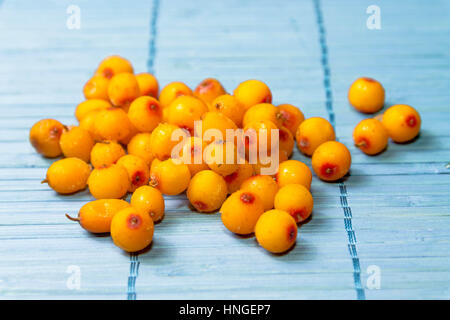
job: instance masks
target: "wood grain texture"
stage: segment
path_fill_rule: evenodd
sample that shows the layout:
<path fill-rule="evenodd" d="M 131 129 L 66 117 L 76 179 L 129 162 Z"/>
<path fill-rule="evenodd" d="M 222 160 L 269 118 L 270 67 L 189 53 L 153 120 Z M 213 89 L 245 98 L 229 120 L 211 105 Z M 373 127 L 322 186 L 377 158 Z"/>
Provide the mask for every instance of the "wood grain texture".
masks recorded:
<path fill-rule="evenodd" d="M 373 31 L 366 28 L 366 9 L 373 1 L 341 1 L 321 0 L 326 35 L 337 136 L 351 149 L 353 160 L 351 175 L 345 181 L 357 239 L 363 287 L 367 280 L 367 266 L 376 265 L 381 269 L 381 289 L 365 289 L 366 299 L 450 298 L 450 174 L 450 147 L 449 70 L 450 26 L 448 22 L 449 3 L 437 0 L 432 7 L 423 1 L 378 1 L 382 16 L 382 30 Z M 29 127 L 40 118 L 54 117 L 68 124 L 75 123 L 74 108 L 83 99 L 81 88 L 102 58 L 113 53 L 129 57 L 137 71 L 145 71 L 148 64 L 152 1 L 89 1 L 85 0 L 29 2 L 24 0 L 5 0 L 0 7 L 0 210 L 0 298 L 126 299 L 131 258 L 112 244 L 110 238 L 90 235 L 64 217 L 65 212 L 74 213 L 92 197 L 85 191 L 70 197 L 57 195 L 46 186 L 39 183 L 52 161 L 36 155 L 27 140 Z M 167 213 L 164 221 L 156 226 L 154 243 L 149 251 L 139 256 L 139 269 L 135 286 L 138 299 L 230 299 L 356 299 L 353 271 L 337 184 L 324 183 L 314 177 L 312 187 L 315 203 L 313 220 L 301 227 L 297 244 L 289 254 L 278 256 L 269 254 L 259 247 L 254 239 L 232 236 L 222 225 L 218 214 L 199 214 L 191 211 L 185 196 L 167 197 Z M 313 1 L 197 1 L 161 0 L 158 13 L 153 67 L 162 87 L 170 81 L 181 80 L 193 87 L 205 77 L 217 77 L 230 92 L 241 81 L 252 78 L 260 79 L 270 84 L 276 104 L 288 102 L 299 106 L 306 115 L 327 117 L 318 29 Z M 365 117 L 349 107 L 346 98 L 348 86 L 358 76 L 371 76 L 381 81 L 386 88 L 388 105 L 399 103 L 411 104 L 421 112 L 423 123 L 422 135 L 414 143 L 402 145 L 390 144 L 387 151 L 376 157 L 366 156 L 353 147 L 351 136 L 354 125 Z M 66 29 L 66 7 L 71 4 L 80 5 L 82 17 L 81 30 Z M 67 289 L 67 266 L 78 265 L 81 270 L 81 290 Z M 310 160 L 296 152 L 293 157 L 310 165 Z"/>

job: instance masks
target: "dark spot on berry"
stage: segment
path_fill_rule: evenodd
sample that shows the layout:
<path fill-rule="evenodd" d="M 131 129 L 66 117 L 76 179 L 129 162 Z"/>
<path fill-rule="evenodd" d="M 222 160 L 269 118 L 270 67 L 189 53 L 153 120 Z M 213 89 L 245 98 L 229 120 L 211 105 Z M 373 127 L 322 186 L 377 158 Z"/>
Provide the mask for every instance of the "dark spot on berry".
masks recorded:
<path fill-rule="evenodd" d="M 246 192 L 245 192 L 241 194 L 240 199 L 240 200 L 246 204 L 252 204 L 254 201 L 255 200 L 255 196 L 253 194 Z"/>
<path fill-rule="evenodd" d="M 334 175 L 337 172 L 338 166 L 334 164 L 328 163 L 326 163 L 321 166 L 321 173 L 323 176 L 330 177 Z"/>
<path fill-rule="evenodd" d="M 236 179 L 238 175 L 238 171 L 236 171 L 231 174 L 224 177 L 224 178 L 227 183 L 231 183 L 232 182 Z"/>
<path fill-rule="evenodd" d="M 223 107 L 221 103 L 216 103 L 215 106 L 215 108 L 219 110 Z"/>
<path fill-rule="evenodd" d="M 110 68 L 105 68 L 103 71 L 103 76 L 109 79 L 113 77 L 114 75 L 114 73 L 112 69 Z"/>
<path fill-rule="evenodd" d="M 309 140 L 305 137 L 301 137 L 299 142 L 299 146 L 302 148 L 308 148 L 310 144 L 309 145 Z"/>
<path fill-rule="evenodd" d="M 195 201 L 193 204 L 195 208 L 199 209 L 197 210 L 203 210 L 201 211 L 207 210 L 208 206 L 204 202 L 200 201 Z"/>
<path fill-rule="evenodd" d="M 145 178 L 145 173 L 142 171 L 136 171 L 132 176 L 132 184 L 135 186 L 140 186 L 146 183 Z"/>
<path fill-rule="evenodd" d="M 142 220 L 140 216 L 132 214 L 130 214 L 127 219 L 127 224 L 128 228 L 133 229 L 138 229 L 142 223 Z"/>
<path fill-rule="evenodd" d="M 289 210 L 289 212 L 293 218 L 294 218 L 296 222 L 300 222 L 304 220 L 306 218 L 305 215 L 306 213 L 304 208 L 300 208 L 302 209 L 295 209 Z"/>
<path fill-rule="evenodd" d="M 289 242 L 290 240 L 290 242 L 295 240 L 297 233 L 296 226 L 292 225 L 293 226 L 289 226 L 287 230 L 287 236 Z"/>
<path fill-rule="evenodd" d="M 357 147 L 362 149 L 366 149 L 370 147 L 370 143 L 369 139 L 368 139 L 364 137 L 359 137 L 356 142 L 356 145 Z"/>
<path fill-rule="evenodd" d="M 154 101 L 149 101 L 147 106 L 150 111 L 153 112 L 158 112 L 159 110 L 160 109 L 158 104 Z"/>
<path fill-rule="evenodd" d="M 61 136 L 62 132 L 62 130 L 60 128 L 56 127 L 52 127 L 50 130 L 50 137 L 53 139 L 57 139 Z"/>
<path fill-rule="evenodd" d="M 283 129 L 280 129 L 279 132 L 279 137 L 282 141 L 286 141 L 287 140 L 289 136 L 287 132 Z"/>
<path fill-rule="evenodd" d="M 362 79 L 368 82 L 374 82 L 377 80 L 372 79 L 374 78 L 365 77 Z"/>
<path fill-rule="evenodd" d="M 405 119 L 407 125 L 412 128 L 416 126 L 417 124 L 417 120 L 415 116 L 413 115 L 409 115 L 406 119 L 406 121 Z"/>
<path fill-rule="evenodd" d="M 268 95 L 262 99 L 261 103 L 271 103 L 272 101 L 272 97 L 270 94 Z"/>

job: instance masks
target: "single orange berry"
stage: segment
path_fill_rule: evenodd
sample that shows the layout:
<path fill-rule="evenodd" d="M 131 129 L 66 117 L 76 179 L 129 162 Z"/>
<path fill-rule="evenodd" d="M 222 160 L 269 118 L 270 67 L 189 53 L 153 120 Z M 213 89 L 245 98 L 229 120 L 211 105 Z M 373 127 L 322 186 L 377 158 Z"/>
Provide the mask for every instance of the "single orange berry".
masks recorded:
<path fill-rule="evenodd" d="M 253 106 L 248 109 L 245 113 L 243 119 L 243 127 L 247 126 L 251 122 L 262 120 L 268 120 L 277 125 L 278 128 L 281 125 L 279 109 L 273 105 L 269 103 L 261 103 Z"/>
<path fill-rule="evenodd" d="M 162 220 L 164 216 L 165 204 L 163 196 L 161 192 L 157 189 L 150 186 L 141 186 L 132 194 L 130 202 L 132 206 L 141 212 L 145 214 L 149 214 L 154 222 L 158 222 Z"/>
<path fill-rule="evenodd" d="M 222 85 L 217 79 L 211 78 L 207 78 L 198 84 L 194 91 L 194 96 L 195 96 L 205 102 L 205 104 L 210 105 L 213 101 L 216 98 L 221 95 L 227 94 L 226 93 L 226 92 Z"/>
<path fill-rule="evenodd" d="M 244 235 L 250 234 L 254 232 L 256 223 L 264 211 L 264 206 L 262 200 L 254 193 L 247 191 L 239 190 L 228 197 L 223 204 L 220 210 L 221 215 L 221 219 L 225 227 L 230 231 L 237 234 Z"/>
<path fill-rule="evenodd" d="M 83 93 L 86 99 L 100 99 L 104 100 L 109 101 L 108 92 L 109 79 L 103 76 L 93 76 L 92 78 L 87 81 L 83 88 Z"/>
<path fill-rule="evenodd" d="M 106 141 L 102 142 L 97 142 L 93 147 L 90 154 L 91 163 L 95 169 L 96 168 L 107 167 L 115 163 L 122 157 L 126 154 L 124 149 L 119 143 L 112 141 Z"/>
<path fill-rule="evenodd" d="M 90 112 L 98 110 L 102 110 L 107 109 L 112 107 L 112 106 L 108 101 L 100 99 L 90 99 L 80 103 L 76 108 L 75 112 L 75 116 L 80 123 Z"/>
<path fill-rule="evenodd" d="M 189 169 L 186 164 L 178 164 L 174 163 L 172 159 L 169 159 L 162 161 L 155 159 L 151 166 L 150 173 L 150 186 L 154 187 L 160 190 L 163 194 L 168 195 L 176 195 L 181 193 L 186 190 L 189 184 L 191 177 Z"/>
<path fill-rule="evenodd" d="M 60 138 L 60 146 L 63 153 L 65 157 L 75 157 L 80 159 L 88 163 L 90 159 L 90 154 L 92 149 L 94 145 L 94 140 L 91 135 L 88 131 L 80 127 L 74 126 L 75 127 L 65 128 Z"/>
<path fill-rule="evenodd" d="M 89 177 L 88 182 L 90 193 L 97 199 L 117 199 L 121 198 L 125 196 L 130 187 L 130 181 L 127 170 L 121 165 L 114 164 L 107 167 L 102 167 L 94 169 Z"/>
<path fill-rule="evenodd" d="M 297 130 L 296 135 L 297 145 L 300 151 L 306 155 L 311 156 L 317 147 L 323 143 L 327 141 L 335 140 L 335 131 L 330 122 L 323 118 L 319 117 L 313 117 L 305 120 L 300 124 Z"/>
<path fill-rule="evenodd" d="M 305 119 L 303 114 L 300 109 L 290 104 L 282 104 L 278 106 L 278 112 L 279 116 L 278 117 L 281 125 L 289 129 L 294 137 L 299 126 Z"/>
<path fill-rule="evenodd" d="M 335 181 L 346 175 L 350 168 L 351 164 L 351 154 L 345 145 L 336 141 L 328 141 L 319 146 L 314 153 L 312 157 L 312 166 L 314 171 L 319 178 L 326 181 Z"/>
<path fill-rule="evenodd" d="M 119 141 L 128 137 L 132 129 L 131 123 L 126 112 L 122 109 L 113 107 L 100 111 L 95 118 L 95 132 L 104 140 L 108 140 Z"/>
<path fill-rule="evenodd" d="M 222 141 L 214 141 L 207 146 L 204 151 L 205 161 L 210 169 L 223 176 L 230 175 L 238 169 L 237 152 L 234 143 L 230 141 L 226 142 Z"/>
<path fill-rule="evenodd" d="M 264 82 L 257 80 L 248 80 L 239 84 L 237 88 L 234 91 L 234 95 L 239 102 L 243 105 L 246 110 L 253 106 L 257 104 L 264 103 L 272 103 L 272 95 L 270 90 L 268 86 Z"/>
<path fill-rule="evenodd" d="M 169 108 L 168 115 L 168 122 L 177 126 L 181 128 L 189 131 L 192 135 L 194 131 L 194 121 L 200 120 L 202 115 L 208 111 L 206 104 L 201 100 L 197 98 L 190 96 L 180 96 L 173 101 L 168 108 Z"/>
<path fill-rule="evenodd" d="M 141 94 L 138 82 L 135 76 L 131 73 L 121 73 L 112 77 L 109 84 L 108 89 L 108 96 L 113 105 L 122 108 L 126 111 L 132 102 L 141 95 Z"/>
<path fill-rule="evenodd" d="M 229 194 L 233 193 L 237 191 L 241 188 L 242 183 L 247 179 L 254 175 L 254 171 L 253 166 L 246 161 L 244 164 L 239 164 L 237 170 L 229 175 L 224 176 L 225 181 L 227 185 Z"/>
<path fill-rule="evenodd" d="M 152 132 L 156 127 L 162 120 L 162 109 L 159 103 L 155 98 L 147 96 L 142 96 L 133 101 L 130 106 L 128 113 L 128 116 L 132 124 L 141 132 Z"/>
<path fill-rule="evenodd" d="M 287 251 L 295 244 L 297 236 L 297 226 L 295 220 L 285 211 L 275 209 L 263 213 L 257 223 L 255 229 L 255 235 L 258 242 L 263 248 L 272 253 L 282 253 Z"/>
<path fill-rule="evenodd" d="M 88 178 L 91 172 L 91 170 L 88 164 L 82 160 L 77 158 L 64 158 L 66 159 L 59 160 L 53 163 L 47 170 L 46 179 L 41 183 L 47 183 L 52 189 L 61 194 L 71 194 L 86 188 Z"/>
<path fill-rule="evenodd" d="M 272 209 L 274 206 L 274 198 L 277 193 L 279 188 L 277 184 L 274 179 L 270 176 L 264 175 L 257 175 L 249 178 L 243 182 L 241 186 L 241 190 L 248 191 L 253 193 L 257 195 L 262 200 L 265 211 Z"/>
<path fill-rule="evenodd" d="M 364 119 L 356 126 L 353 132 L 353 138 L 355 145 L 359 148 L 365 153 L 370 155 L 374 155 L 379 153 L 383 151 L 387 146 L 389 136 L 387 131 L 381 122 L 375 119 Z"/>
<path fill-rule="evenodd" d="M 52 119 L 44 119 L 35 123 L 30 130 L 29 137 L 30 142 L 37 152 L 41 154 L 46 157 L 52 158 L 60 156 L 62 153 L 60 146 L 60 138 L 64 129 L 63 124 L 56 120 Z"/>
<path fill-rule="evenodd" d="M 141 158 L 145 161 L 148 166 L 150 166 L 154 158 L 153 154 L 151 150 L 151 133 L 138 133 L 131 139 L 127 146 L 128 155 L 129 154 L 137 156 Z"/>
<path fill-rule="evenodd" d="M 96 71 L 95 75 L 100 75 L 105 77 L 109 79 L 115 75 L 121 73 L 133 73 L 134 71 L 132 66 L 130 62 L 126 59 L 117 55 L 111 55 L 113 56 L 106 57 L 99 65 Z"/>
<path fill-rule="evenodd" d="M 180 157 L 181 161 L 187 165 L 192 177 L 198 172 L 209 169 L 208 165 L 206 163 L 203 158 L 203 152 L 207 145 L 205 141 L 198 137 L 191 137 L 186 140 L 180 152 Z"/>
<path fill-rule="evenodd" d="M 130 207 L 120 210 L 113 218 L 111 224 L 111 236 L 115 245 L 128 252 L 136 252 L 144 249 L 150 245 L 152 241 L 154 232 L 154 224 L 149 214 L 140 212 L 137 208 Z"/>
<path fill-rule="evenodd" d="M 309 190 L 304 186 L 300 184 L 288 184 L 279 189 L 275 197 L 274 204 L 275 209 L 283 210 L 287 212 L 295 219 L 296 223 L 302 222 L 309 218 L 312 212 L 314 203 L 313 198 Z"/>
<path fill-rule="evenodd" d="M 242 127 L 242 122 L 245 110 L 242 104 L 233 96 L 228 94 L 225 94 L 220 96 L 213 100 L 209 107 L 210 111 L 214 111 L 219 112 L 223 114 L 232 120 L 238 127 Z"/>
<path fill-rule="evenodd" d="M 412 107 L 408 105 L 394 105 L 386 110 L 383 115 L 382 122 L 388 133 L 391 139 L 396 142 L 401 143 L 409 141 L 415 138 L 419 134 L 421 125 L 421 118 L 418 112 Z"/>
<path fill-rule="evenodd" d="M 257 120 L 247 124 L 244 128 L 244 144 L 247 150 L 250 150 L 254 152 L 270 152 L 272 149 L 272 147 L 279 147 L 279 141 L 272 139 L 272 134 L 279 134 L 279 130 L 276 124 L 268 120 Z"/>
<path fill-rule="evenodd" d="M 187 196 L 190 202 L 198 212 L 212 212 L 218 210 L 226 199 L 228 191 L 224 178 L 220 175 L 210 170 L 203 170 L 194 175 L 191 180 L 187 190 Z"/>
<path fill-rule="evenodd" d="M 95 124 L 96 118 L 97 116 L 100 112 L 100 110 L 94 110 L 85 115 L 79 124 L 79 127 L 84 129 L 90 133 L 94 140 L 94 141 L 98 141 L 102 140 L 102 138 L 97 132 Z"/>
<path fill-rule="evenodd" d="M 151 96 L 155 98 L 157 98 L 159 90 L 159 85 L 157 80 L 156 77 L 149 73 L 138 73 L 140 74 L 136 74 L 136 79 L 138 83 L 140 89 L 141 95 L 146 96 Z"/>
<path fill-rule="evenodd" d="M 304 186 L 308 189 L 310 189 L 312 180 L 312 175 L 311 171 L 306 164 L 300 161 L 296 160 L 288 160 L 281 163 L 280 164 L 278 171 L 275 178 L 280 188 L 289 184 L 300 184 Z"/>
<path fill-rule="evenodd" d="M 130 181 L 130 187 L 128 190 L 129 192 L 133 192 L 139 187 L 146 185 L 149 181 L 149 168 L 145 161 L 139 157 L 134 155 L 126 155 L 122 157 L 117 161 L 117 165 L 121 165 L 127 170 Z"/>
<path fill-rule="evenodd" d="M 169 107 L 170 104 L 177 98 L 181 96 L 192 96 L 193 94 L 192 90 L 185 84 L 181 82 L 172 82 L 168 84 L 161 90 L 159 97 L 159 100 L 163 108 Z"/>
<path fill-rule="evenodd" d="M 209 112 L 203 113 L 202 120 L 202 136 L 204 141 L 208 143 L 214 141 L 227 140 L 227 129 L 231 133 L 233 138 L 229 141 L 235 141 L 235 130 L 238 129 L 235 123 L 229 118 L 225 115 L 221 113 L 217 112 Z M 217 135 L 220 131 L 220 136 L 215 136 Z"/>
<path fill-rule="evenodd" d="M 383 107 L 385 98 L 385 92 L 383 87 L 381 83 L 371 78 L 364 77 L 358 79 L 354 81 L 350 87 L 348 94 L 348 98 L 351 105 L 357 110 L 364 113 L 374 113 L 378 111 Z"/>
<path fill-rule="evenodd" d="M 160 160 L 165 160 L 171 157 L 172 153 L 172 149 L 185 138 L 186 133 L 181 130 L 180 128 L 175 125 L 166 123 L 161 123 L 152 131 L 150 141 L 150 149 L 154 157 Z"/>

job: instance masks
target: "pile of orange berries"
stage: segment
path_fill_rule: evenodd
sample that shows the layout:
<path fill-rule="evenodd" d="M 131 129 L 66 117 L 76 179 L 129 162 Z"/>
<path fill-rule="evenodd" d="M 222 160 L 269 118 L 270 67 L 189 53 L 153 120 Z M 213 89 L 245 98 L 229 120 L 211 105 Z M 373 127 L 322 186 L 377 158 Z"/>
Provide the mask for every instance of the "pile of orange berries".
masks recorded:
<path fill-rule="evenodd" d="M 220 212 L 223 224 L 231 232 L 242 235 L 255 234 L 257 242 L 269 252 L 280 253 L 288 250 L 296 243 L 298 226 L 311 216 L 314 201 L 310 191 L 312 172 L 302 161 L 289 160 L 296 142 L 300 152 L 312 157 L 312 167 L 317 176 L 324 181 L 337 181 L 349 172 L 352 157 L 346 146 L 336 141 L 333 127 L 326 119 L 315 117 L 306 119 L 298 108 L 290 104 L 272 105 L 272 92 L 266 84 L 258 80 L 248 80 L 239 84 L 232 94 L 228 94 L 220 82 L 211 78 L 203 80 L 193 91 L 182 82 L 170 82 L 160 91 L 157 79 L 150 73 L 134 74 L 134 69 L 129 61 L 119 56 L 109 56 L 101 62 L 92 78 L 85 85 L 83 91 L 86 100 L 76 107 L 75 115 L 79 123 L 75 126 L 66 126 L 53 119 L 43 119 L 32 126 L 30 133 L 30 142 L 39 153 L 50 158 L 64 156 L 49 167 L 44 181 L 59 194 L 71 194 L 87 188 L 96 200 L 83 205 L 76 218 L 66 215 L 69 219 L 78 221 L 83 228 L 94 233 L 110 233 L 115 244 L 130 253 L 144 250 L 152 242 L 155 224 L 163 219 L 165 210 L 164 195 L 177 195 L 185 192 L 193 208 L 199 212 Z M 261 174 L 264 169 L 271 165 L 258 156 L 255 163 L 249 161 L 248 148 L 253 144 L 266 147 L 268 153 L 278 155 L 276 172 L 272 175 Z M 219 139 L 207 134 L 209 129 L 214 129 L 225 137 L 228 129 L 256 130 L 254 138 L 245 140 L 243 153 L 239 151 L 237 139 Z M 393 139 L 405 138 L 406 133 L 395 126 L 402 110 L 390 115 L 387 110 L 382 121 Z M 351 102 L 363 108 L 369 100 L 359 89 L 351 94 Z M 231 156 L 235 162 L 206 161 L 203 154 Z M 360 131 L 374 134 L 365 136 L 366 142 L 371 148 L 376 144 L 372 140 L 381 135 L 376 129 Z M 271 136 L 259 134 L 262 130 L 278 129 L 279 141 L 271 141 Z M 196 130 L 195 123 L 202 120 L 200 136 Z M 407 126 L 414 121 L 407 114 Z M 172 139 L 178 131 L 184 132 L 176 139 Z M 124 200 L 129 192 L 131 197 L 129 202 Z M 181 143 L 178 153 L 173 151 Z"/>

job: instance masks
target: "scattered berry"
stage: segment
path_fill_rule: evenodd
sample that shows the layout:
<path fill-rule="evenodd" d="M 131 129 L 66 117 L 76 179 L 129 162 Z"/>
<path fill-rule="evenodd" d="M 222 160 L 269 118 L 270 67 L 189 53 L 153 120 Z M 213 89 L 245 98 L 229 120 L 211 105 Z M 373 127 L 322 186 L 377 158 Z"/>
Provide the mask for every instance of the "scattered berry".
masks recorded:
<path fill-rule="evenodd" d="M 30 130 L 29 137 L 30 142 L 37 152 L 41 154 L 46 157 L 52 158 L 60 156 L 62 153 L 60 146 L 60 138 L 65 127 L 59 121 L 52 119 L 44 119 L 35 123 Z"/>
<path fill-rule="evenodd" d="M 247 124 L 244 128 L 245 139 L 244 143 L 247 150 L 254 150 L 258 152 L 263 151 L 270 152 L 272 148 L 272 133 L 279 133 L 278 127 L 272 122 L 268 120 L 257 120 Z M 274 140 L 274 146 L 278 147 L 278 143 L 276 145 Z"/>
<path fill-rule="evenodd" d="M 106 109 L 100 111 L 95 118 L 95 132 L 104 140 L 108 140 L 119 141 L 123 139 L 128 137 L 132 129 L 131 124 L 128 117 L 126 112 L 122 109 L 113 107 Z"/>
<path fill-rule="evenodd" d="M 282 126 L 286 127 L 291 132 L 294 137 L 296 133 L 299 126 L 305 119 L 303 113 L 296 107 L 290 104 L 282 104 L 278 106 L 278 108 L 279 120 Z"/>
<path fill-rule="evenodd" d="M 135 126 L 138 131 L 143 132 L 152 132 L 162 120 L 162 109 L 159 103 L 155 98 L 148 96 L 143 96 L 138 98 L 132 102 L 128 111 L 128 116 L 131 123 Z"/>
<path fill-rule="evenodd" d="M 233 140 L 229 140 L 234 142 L 234 134 L 237 127 L 235 123 L 232 120 L 222 113 L 209 111 L 202 115 L 202 136 L 204 141 L 208 143 L 213 142 L 211 141 L 227 140 L 227 130 L 232 130 L 233 136 Z M 218 130 L 221 134 L 220 138 L 214 135 L 210 135 L 211 133 L 218 132 L 214 130 Z"/>
<path fill-rule="evenodd" d="M 95 74 L 103 76 L 109 79 L 115 75 L 121 73 L 134 73 L 133 67 L 130 62 L 126 59 L 117 55 L 113 55 L 104 59 L 99 65 L 97 69 Z"/>
<path fill-rule="evenodd" d="M 245 113 L 243 119 L 243 126 L 246 126 L 252 122 L 262 120 L 268 120 L 277 125 L 278 128 L 281 125 L 279 109 L 273 105 L 269 103 L 261 103 L 253 106 L 248 109 Z"/>
<path fill-rule="evenodd" d="M 200 120 L 202 115 L 208 111 L 207 105 L 201 100 L 197 98 L 190 96 L 180 96 L 171 103 L 168 108 L 168 122 L 189 131 L 192 136 L 194 129 L 194 121 Z"/>
<path fill-rule="evenodd" d="M 311 156 L 314 152 L 318 146 L 327 141 L 335 140 L 335 133 L 334 129 L 330 123 L 326 119 L 319 117 L 313 117 L 305 120 L 300 124 L 297 130 L 296 135 L 297 145 L 299 150 L 306 155 Z"/>
<path fill-rule="evenodd" d="M 90 154 L 92 149 L 94 145 L 94 140 L 91 135 L 88 131 L 80 127 L 74 126 L 75 127 L 65 128 L 60 138 L 60 145 L 63 155 L 68 158 L 71 157 L 75 157 L 80 159 L 88 163 L 90 159 Z"/>
<path fill-rule="evenodd" d="M 132 206 L 141 212 L 145 214 L 149 214 L 154 222 L 158 222 L 162 220 L 164 216 L 165 206 L 164 199 L 162 193 L 157 189 L 150 186 L 141 186 L 132 194 L 130 202 Z"/>
<path fill-rule="evenodd" d="M 272 209 L 274 206 L 274 198 L 277 193 L 279 188 L 277 184 L 274 179 L 270 176 L 264 175 L 257 175 L 249 178 L 243 182 L 241 186 L 241 190 L 248 191 L 257 195 L 262 200 L 263 206 L 265 211 Z"/>
<path fill-rule="evenodd" d="M 97 116 L 100 112 L 100 110 L 93 110 L 84 116 L 82 120 L 80 121 L 79 126 L 79 127 L 84 129 L 88 131 L 91 135 L 93 137 L 94 141 L 99 141 L 103 139 L 100 136 L 97 132 L 95 125 L 96 118 Z"/>
<path fill-rule="evenodd" d="M 112 77 L 109 84 L 108 89 L 108 95 L 109 99 L 114 106 L 123 108 L 127 112 L 130 104 L 137 98 L 141 95 L 141 94 L 138 82 L 135 76 L 131 73 L 121 73 Z"/>
<path fill-rule="evenodd" d="M 167 108 L 175 99 L 181 96 L 192 96 L 193 94 L 192 90 L 186 85 L 184 83 L 180 82 L 172 82 L 168 84 L 161 90 L 159 97 L 160 104 L 161 104 L 163 108 Z"/>
<path fill-rule="evenodd" d="M 83 88 L 83 93 L 86 99 L 101 99 L 107 101 L 109 101 L 108 92 L 109 79 L 103 76 L 93 76 L 92 78 L 87 81 Z"/>
<path fill-rule="evenodd" d="M 59 160 L 53 163 L 47 170 L 46 179 L 41 182 L 43 183 L 47 183 L 52 189 L 61 194 L 71 194 L 86 188 L 87 182 L 91 172 L 90 166 L 82 160 L 77 158 L 64 158 L 66 159 Z"/>
<path fill-rule="evenodd" d="M 171 138 L 174 132 L 181 129 L 175 125 L 167 123 L 161 123 L 152 131 L 150 141 L 150 149 L 154 157 L 160 160 L 165 160 L 170 158 L 172 153 L 172 149 L 184 138 L 182 136 L 177 140 Z"/>
<path fill-rule="evenodd" d="M 207 78 L 202 81 L 195 89 L 193 94 L 198 98 L 199 98 L 203 101 L 209 106 L 213 101 L 213 100 L 219 96 L 226 94 L 225 90 L 221 84 L 217 79 L 209 78 Z"/>
<path fill-rule="evenodd" d="M 223 95 L 219 96 L 213 101 L 209 107 L 210 111 L 214 111 L 222 113 L 232 120 L 238 127 L 242 127 L 242 122 L 244 114 L 244 108 L 240 102 L 233 96 L 228 94 Z"/>
<path fill-rule="evenodd" d="M 229 142 L 219 141 L 214 141 L 208 145 L 205 149 L 204 153 L 205 157 L 205 161 L 210 169 L 223 176 L 227 176 L 238 170 L 237 153 L 234 143 L 230 141 Z"/>
<path fill-rule="evenodd" d="M 112 107 L 112 106 L 108 101 L 100 99 L 90 99 L 80 103 L 76 108 L 75 112 L 75 116 L 80 123 L 90 112 L 94 111 L 107 109 Z"/>
<path fill-rule="evenodd" d="M 154 158 L 153 154 L 151 150 L 151 133 L 138 133 L 131 139 L 127 146 L 128 155 L 129 154 L 137 156 L 141 158 L 145 161 L 148 166 L 150 166 Z"/>
<path fill-rule="evenodd" d="M 245 110 L 257 104 L 264 103 L 272 103 L 272 95 L 270 90 L 268 86 L 264 82 L 257 80 L 248 80 L 239 84 L 237 88 L 234 91 L 234 95 L 239 102 L 243 105 Z"/>
<path fill-rule="evenodd" d="M 155 98 L 157 98 L 159 89 L 159 85 L 157 80 L 152 74 L 148 73 L 138 73 L 140 74 L 136 74 L 136 79 L 138 83 L 140 90 L 141 95 L 146 96 L 151 96 Z"/>
<path fill-rule="evenodd" d="M 379 153 L 383 151 L 387 146 L 389 137 L 387 131 L 381 122 L 375 119 L 364 119 L 356 126 L 353 132 L 353 138 L 355 145 L 359 148 L 365 153 L 370 155 L 374 155 Z"/>
<path fill-rule="evenodd" d="M 419 133 L 421 125 L 421 118 L 418 112 L 412 107 L 408 105 L 394 105 L 386 110 L 383 115 L 382 122 L 392 140 L 399 143 L 407 142 L 415 138 Z"/>
<path fill-rule="evenodd" d="M 97 199 L 118 199 L 124 197 L 130 188 L 130 181 L 127 170 L 123 166 L 115 164 L 105 167 L 95 168 L 89 177 L 88 182 L 90 193 Z"/>
<path fill-rule="evenodd" d="M 117 163 L 118 160 L 126 154 L 122 146 L 116 142 L 112 141 L 106 141 L 102 142 L 99 142 L 94 145 L 91 151 L 90 156 L 92 166 L 95 168 L 107 167 L 113 164 Z"/>
<path fill-rule="evenodd" d="M 312 175 L 311 171 L 306 164 L 300 161 L 296 160 L 288 160 L 281 163 L 280 164 L 278 171 L 275 178 L 280 188 L 289 184 L 300 184 L 304 186 L 308 189 L 310 189 L 312 180 Z"/>
<path fill-rule="evenodd" d="M 143 159 L 137 156 L 133 155 L 123 155 L 117 162 L 118 165 L 121 165 L 127 170 L 130 181 L 130 186 L 128 190 L 130 192 L 134 192 L 138 188 L 145 185 L 149 182 L 149 167 Z"/>
<path fill-rule="evenodd" d="M 203 170 L 194 175 L 189 184 L 187 191 L 187 196 L 190 202 L 198 212 L 212 212 L 217 210 L 221 207 L 227 196 L 228 191 L 226 183 L 223 177 L 211 170 Z"/>
<path fill-rule="evenodd" d="M 190 171 L 186 164 L 178 164 L 174 163 L 172 159 L 169 159 L 162 161 L 155 159 L 151 165 L 150 174 L 150 185 L 160 190 L 163 194 L 168 195 L 176 195 L 181 193 L 186 190 L 189 184 L 191 177 Z"/>
<path fill-rule="evenodd" d="M 383 107 L 385 98 L 385 92 L 380 82 L 376 81 L 377 80 L 370 78 L 364 77 L 356 80 L 353 83 L 350 87 L 348 94 L 348 98 L 351 105 L 357 110 L 364 113 L 374 113 L 378 111 Z"/>
<path fill-rule="evenodd" d="M 263 248 L 272 253 L 282 253 L 290 249 L 295 244 L 297 236 L 297 226 L 295 220 L 285 211 L 275 209 L 263 213 L 256 224 L 255 231 L 256 238 L 258 242 Z"/>
<path fill-rule="evenodd" d="M 314 171 L 319 178 L 326 181 L 335 181 L 346 175 L 350 168 L 351 164 L 351 154 L 345 145 L 336 141 L 328 141 L 319 146 L 314 153 L 312 157 L 312 166 Z"/>
<path fill-rule="evenodd" d="M 313 198 L 309 190 L 304 186 L 300 184 L 288 184 L 279 189 L 279 190 L 275 197 L 274 204 L 275 209 L 283 210 L 287 212 L 294 218 L 297 223 L 304 221 L 310 216 L 313 208 Z"/>

